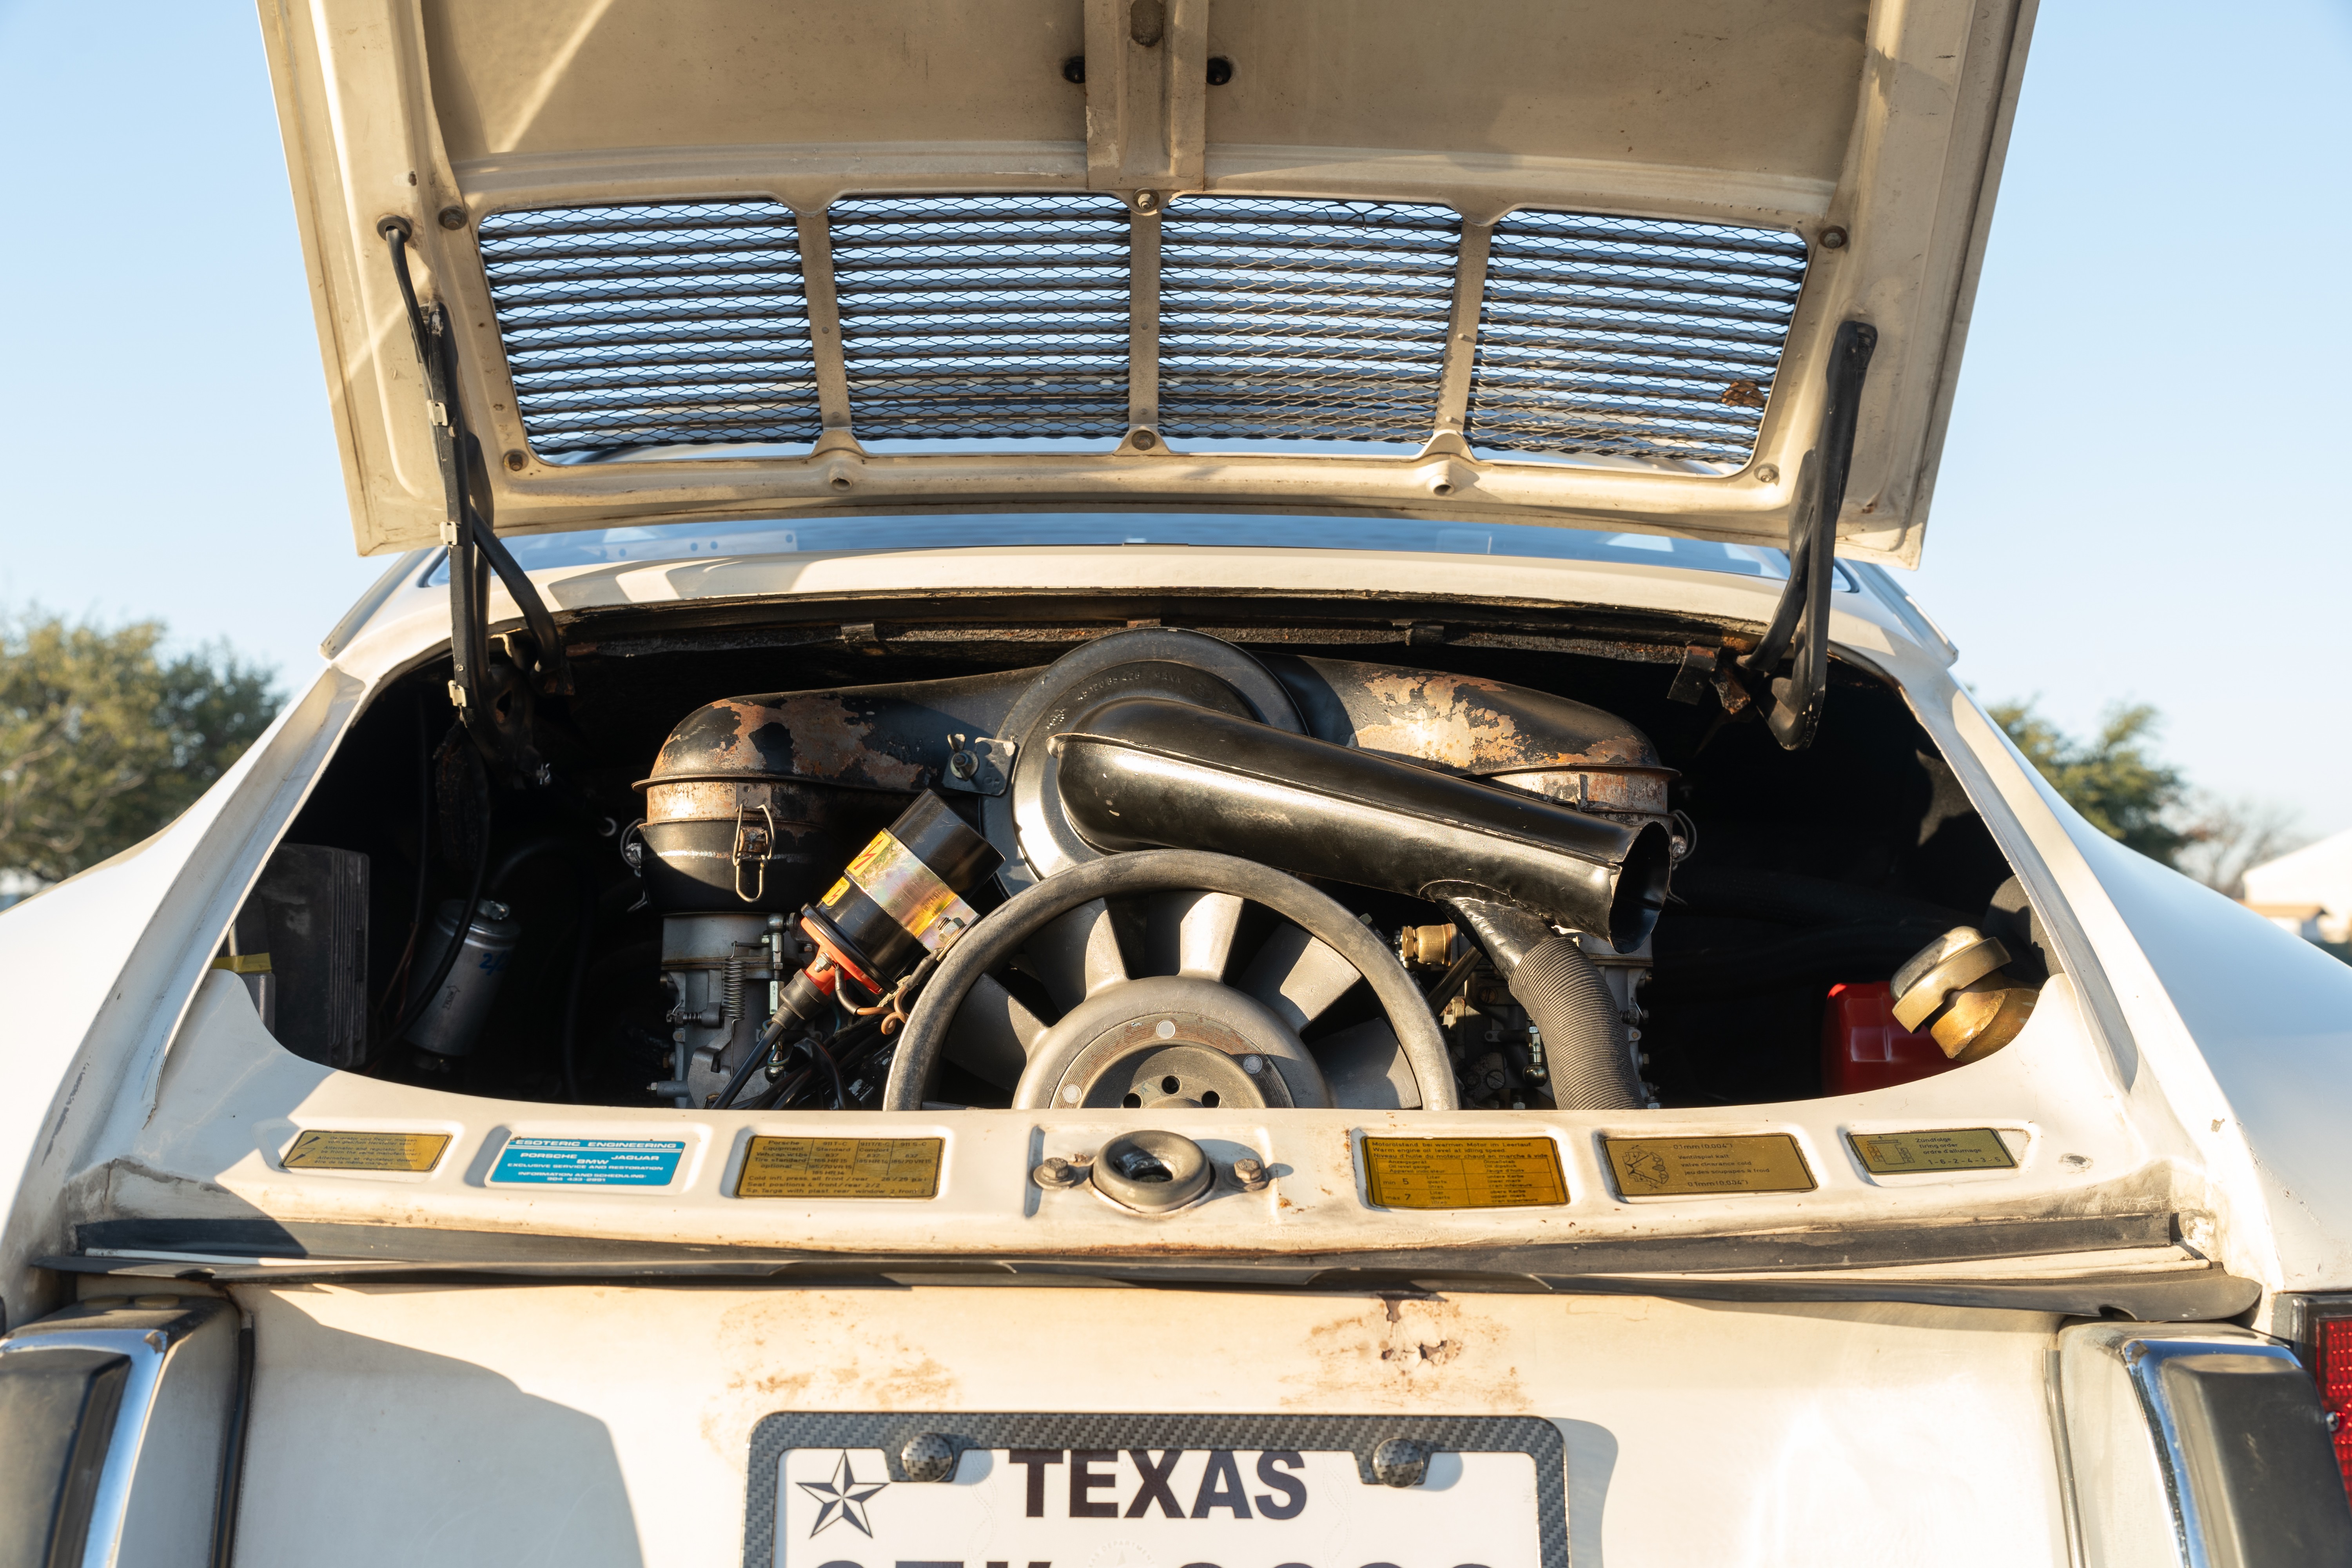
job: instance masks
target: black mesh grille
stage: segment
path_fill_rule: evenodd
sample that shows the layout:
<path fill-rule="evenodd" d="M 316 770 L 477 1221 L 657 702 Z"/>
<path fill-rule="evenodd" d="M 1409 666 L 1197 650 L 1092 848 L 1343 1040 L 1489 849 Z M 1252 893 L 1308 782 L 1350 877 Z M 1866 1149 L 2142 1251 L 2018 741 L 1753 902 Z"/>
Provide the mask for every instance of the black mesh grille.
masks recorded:
<path fill-rule="evenodd" d="M 814 441 L 820 427 L 793 216 L 771 203 L 706 203 L 493 214 L 479 225 L 479 242 L 524 428 L 534 450 L 545 456 L 588 455 L 655 445 Z"/>
<path fill-rule="evenodd" d="M 1805 271 L 1806 247 L 1794 236 L 1770 230 L 1526 211 L 1507 216 L 1494 232 L 1467 422 L 1467 437 L 1480 449 L 1746 463 L 1750 454 Z"/>
<path fill-rule="evenodd" d="M 854 428 L 863 437 L 1120 437 L 1127 426 L 1129 284 L 1128 209 L 1115 195 L 1075 194 L 1018 196 L 932 196 L 845 199 L 831 208 L 832 247 Z"/>
<path fill-rule="evenodd" d="M 1322 439 L 1419 442 L 1428 437 L 1434 421 L 1460 225 L 1452 210 L 1434 206 L 1260 198 L 1189 197 L 1172 205 L 1162 217 L 1159 414 L 1162 430 L 1171 437 L 1255 440 Z"/>

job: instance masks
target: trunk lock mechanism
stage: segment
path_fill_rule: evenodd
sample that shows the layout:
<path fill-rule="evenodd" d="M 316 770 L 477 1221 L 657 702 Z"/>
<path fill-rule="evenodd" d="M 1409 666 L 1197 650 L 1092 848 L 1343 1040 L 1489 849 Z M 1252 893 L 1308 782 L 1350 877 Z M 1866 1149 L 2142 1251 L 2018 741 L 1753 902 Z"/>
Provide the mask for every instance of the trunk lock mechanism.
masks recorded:
<path fill-rule="evenodd" d="M 1147 1214 L 1167 1213 L 1184 1206 L 1208 1191 L 1215 1171 L 1202 1148 L 1191 1139 L 1165 1131 L 1141 1131 L 1115 1138 L 1105 1145 L 1091 1164 L 1091 1179 L 1097 1190 L 1120 1205 Z"/>

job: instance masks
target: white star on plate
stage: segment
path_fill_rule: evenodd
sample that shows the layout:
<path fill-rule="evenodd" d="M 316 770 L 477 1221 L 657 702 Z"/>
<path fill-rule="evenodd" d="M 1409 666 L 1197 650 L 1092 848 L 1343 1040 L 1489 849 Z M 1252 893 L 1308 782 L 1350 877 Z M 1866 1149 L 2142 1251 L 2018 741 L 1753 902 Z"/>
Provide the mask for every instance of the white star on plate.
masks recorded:
<path fill-rule="evenodd" d="M 852 1473 L 846 1452 L 843 1452 L 831 1482 L 800 1482 L 794 1483 L 822 1504 L 817 1521 L 810 1532 L 812 1537 L 835 1522 L 845 1520 L 870 1538 L 872 1534 L 866 1514 L 866 1502 L 887 1486 L 888 1482 L 860 1483 Z"/>

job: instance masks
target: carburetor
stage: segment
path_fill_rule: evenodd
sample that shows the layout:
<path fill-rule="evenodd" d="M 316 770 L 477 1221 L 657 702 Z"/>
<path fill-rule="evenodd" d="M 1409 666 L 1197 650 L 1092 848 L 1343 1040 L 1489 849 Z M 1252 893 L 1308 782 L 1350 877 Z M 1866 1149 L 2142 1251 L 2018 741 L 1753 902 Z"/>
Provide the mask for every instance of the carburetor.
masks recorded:
<path fill-rule="evenodd" d="M 800 966 L 786 950 L 793 944 L 783 916 L 752 912 L 675 914 L 665 917 L 661 967 L 673 1047 L 673 1078 L 648 1086 L 652 1093 L 668 1098 L 680 1109 L 699 1109 L 724 1088 L 747 1052 L 758 1048 L 760 1031 L 776 1006 L 776 982 Z"/>

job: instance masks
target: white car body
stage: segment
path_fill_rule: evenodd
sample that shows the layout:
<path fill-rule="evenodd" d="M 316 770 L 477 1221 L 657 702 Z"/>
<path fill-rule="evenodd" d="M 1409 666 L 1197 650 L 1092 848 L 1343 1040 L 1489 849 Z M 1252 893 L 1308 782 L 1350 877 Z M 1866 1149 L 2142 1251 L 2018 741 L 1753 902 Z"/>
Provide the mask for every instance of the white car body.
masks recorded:
<path fill-rule="evenodd" d="M 2208 1475 L 2160 1368 L 2183 1351 L 2301 1381 L 2314 1320 L 2352 1287 L 2352 969 L 2118 845 L 2056 797 L 1950 672 L 1957 653 L 1875 565 L 1831 595 L 1827 642 L 1839 667 L 1896 693 L 2026 892 L 2053 969 L 2023 1033 L 1982 1061 L 1867 1094 L 1608 1110 L 1185 1109 L 1155 1113 L 1224 1163 L 1255 1155 L 1273 1180 L 1160 1216 L 1032 1180 L 1045 1157 L 1082 1158 L 1138 1120 L 1127 1110 L 740 1110 L 500 1099 L 319 1066 L 279 1046 L 220 956 L 237 911 L 373 703 L 449 655 L 450 599 L 430 578 L 440 493 L 415 366 L 372 230 L 378 212 L 410 213 L 419 250 L 468 313 L 488 298 L 428 220 L 451 193 L 476 216 L 513 203 L 604 202 L 756 184 L 742 148 L 632 154 L 497 146 L 512 62 L 492 51 L 471 121 L 415 78 L 419 51 L 460 26 L 440 9 L 335 5 L 268 16 L 362 546 L 404 552 L 325 642 L 326 667 L 215 789 L 156 837 L 1 915 L 0 1184 L 0 1377 L 75 1334 L 136 1364 L 96 1489 L 87 1562 L 867 1563 L 905 1559 L 893 1518 L 935 1520 L 939 1561 L 1424 1563 L 2217 1564 L 2238 1482 Z M 951 510 L 1309 510 L 1773 542 L 1785 540 L 1818 399 L 1811 378 L 1761 426 L 1776 478 L 1486 462 L 1457 439 L 1404 458 L 869 453 L 847 437 L 796 457 L 493 469 L 502 525 L 526 534 L 635 522 L 708 522 L 722 547 L 532 572 L 561 626 L 687 626 L 706 611 L 914 621 L 935 606 L 1348 600 L 1588 624 L 1755 629 L 1774 619 L 1780 581 L 1632 559 L 1139 542 L 804 551 L 725 531 L 730 520 Z M 1874 5 L 1874 104 L 1826 174 L 1617 173 L 1611 210 L 1853 226 L 1856 274 L 1805 297 L 1787 363 L 1814 363 L 1852 301 L 1875 299 L 1895 368 L 1865 402 L 1840 553 L 1915 560 L 2025 25 L 2003 8 Z M 1277 183 L 1507 205 L 1542 185 L 1602 189 L 1591 159 L 1363 157 L 1315 169 L 1217 145 L 1188 166 L 1181 139 L 1126 191 Z M 1567 1201 L 1538 1207 L 1381 1208 L 1367 1196 L 1365 1137 L 1494 1138 L 1507 1132 L 1556 1148 Z M 1202 1515 L 1200 1454 L 1305 1449 L 1317 1495 L 1390 1437 L 1433 1449 L 1419 1488 L 1378 1489 L 1310 1538 L 1280 1534 L 1259 1468 L 1254 1527 Z M 1086 143 L 904 151 L 813 152 L 783 195 L 857 182 L 991 189 L 992 156 L 1065 186 L 1145 157 L 1099 128 L 1089 100 Z M 752 1137 L 833 1138 L 940 1140 L 935 1196 L 738 1197 Z M 1604 1139 L 1790 1138 L 1816 1184 L 1807 1191 L 1625 1196 Z M 530 1137 L 682 1144 L 674 1173 L 649 1186 L 521 1186 L 497 1177 L 502 1150 Z M 1050 1517 L 1031 1541 L 1003 1521 L 1024 1440 L 1100 1452 L 1119 1522 Z M 1979 1128 L 2000 1135 L 2009 1168 L 1873 1173 L 1857 1137 Z M 294 1140 L 311 1130 L 445 1136 L 424 1171 L 289 1169 Z M 561 66 L 598 37 L 593 5 L 499 45 L 553 52 L 514 95 L 565 103 Z M 468 395 L 493 451 L 529 444 L 499 391 L 498 334 L 468 328 Z M 1960 178 L 1926 192 L 1876 177 L 1931 87 L 1965 119 L 1906 154 Z M 1147 1520 L 1139 1447 L 1181 1450 L 1186 1525 Z M 952 1469 L 932 1506 L 899 1446 L 923 1430 L 987 1451 Z M 1086 46 L 1130 19 L 1092 0 L 1039 18 Z M 253 1373 L 232 1405 L 170 1405 L 234 1384 L 219 1346 L 243 1323 Z M 1168 35 L 1207 55 L 1223 15 L 1175 0 Z M 836 1461 L 866 1516 L 809 1515 Z M 945 70 L 948 46 L 900 17 L 909 57 Z M 1462 1432 L 1537 1430 L 1498 1458 Z M 515 628 L 522 611 L 499 589 L 485 618 Z M 942 11 L 937 32 L 1000 63 Z"/>

